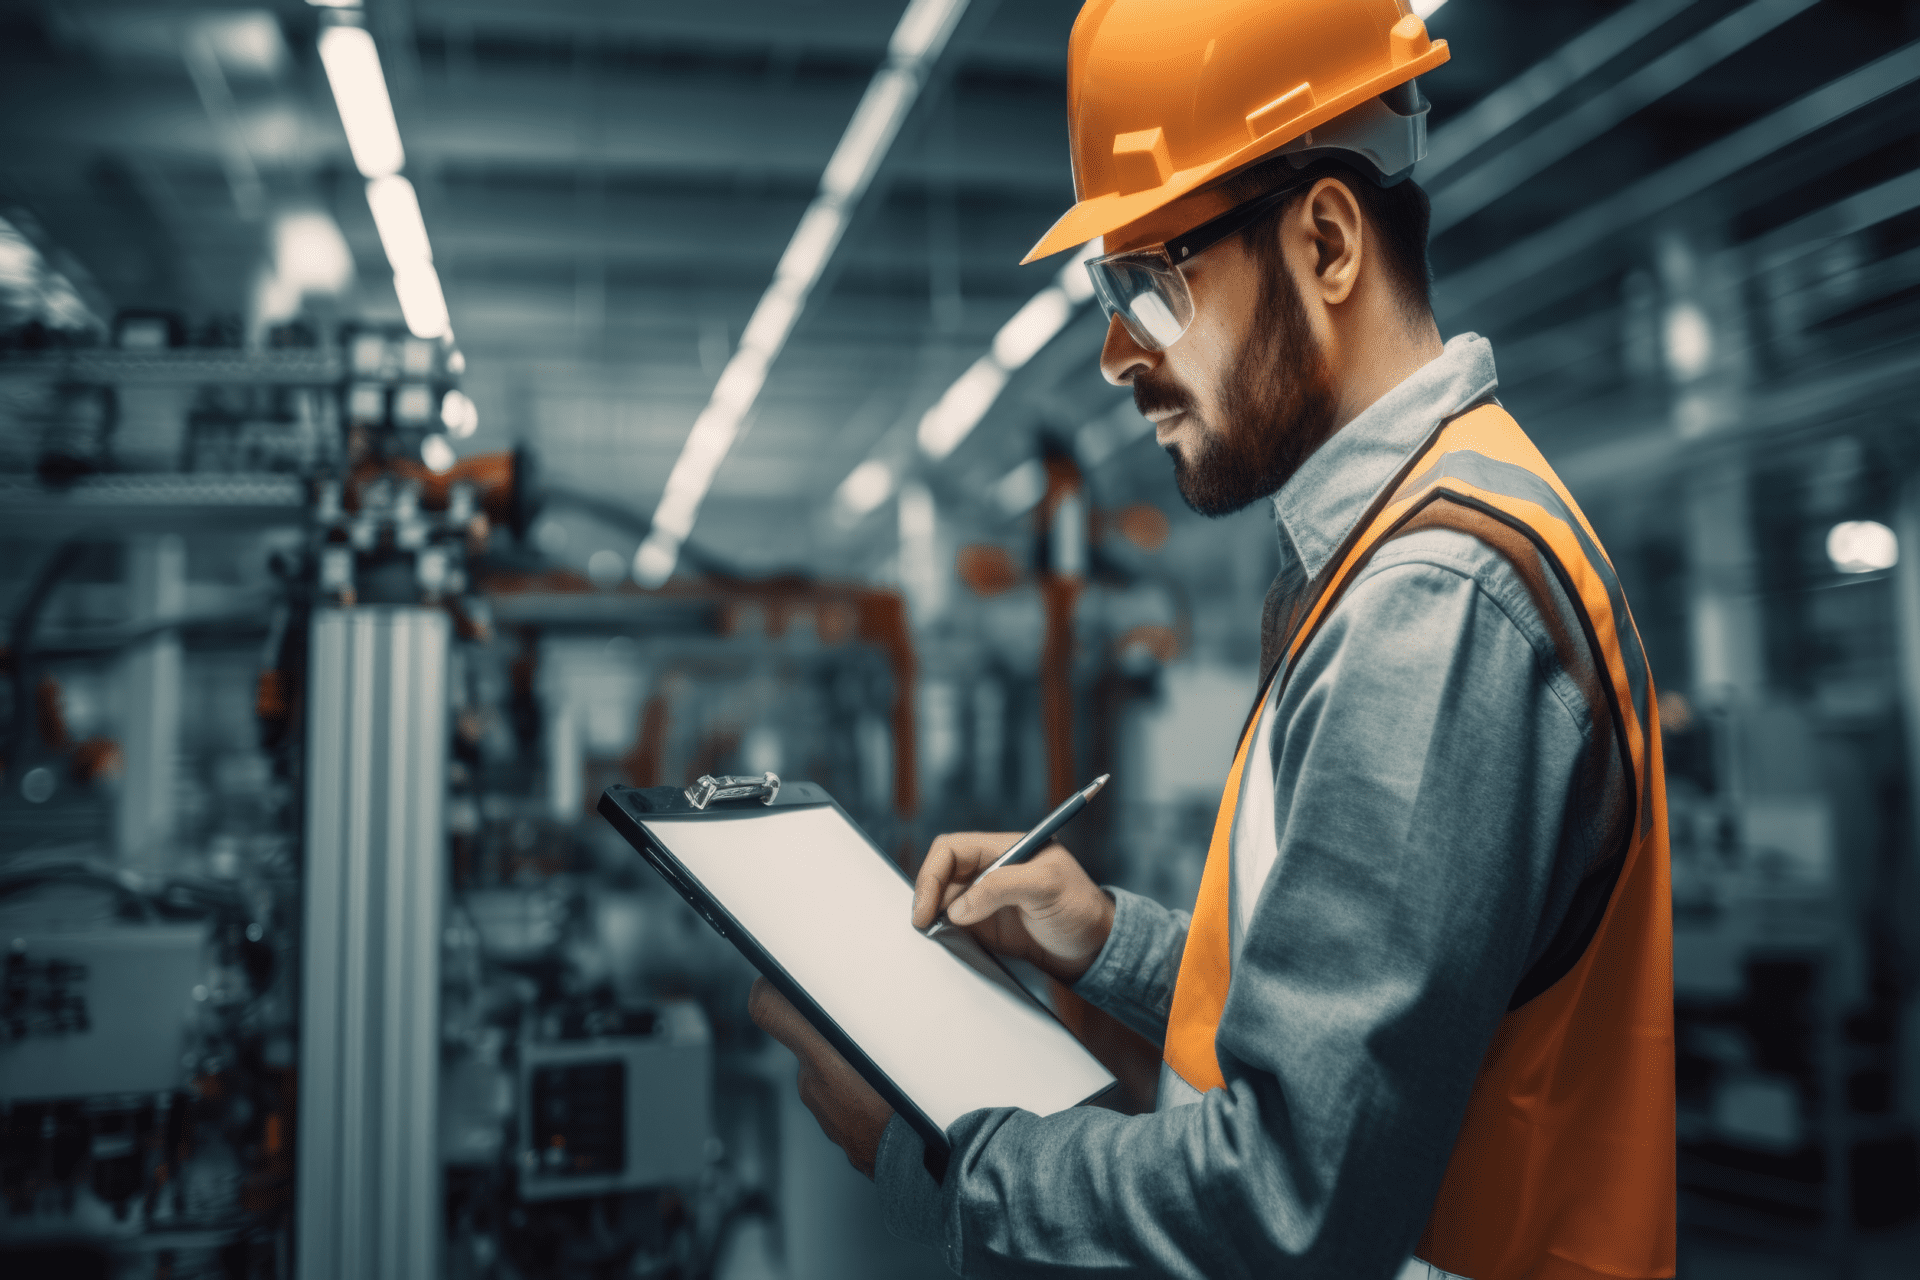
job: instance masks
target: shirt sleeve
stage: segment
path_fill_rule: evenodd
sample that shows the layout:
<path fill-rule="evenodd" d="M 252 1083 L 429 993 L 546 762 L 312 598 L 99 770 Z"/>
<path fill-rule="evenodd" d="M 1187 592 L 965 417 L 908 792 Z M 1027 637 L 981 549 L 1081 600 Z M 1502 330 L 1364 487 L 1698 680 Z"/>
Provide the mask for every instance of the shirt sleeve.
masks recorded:
<path fill-rule="evenodd" d="M 1283 698 L 1269 759 L 1278 853 L 1254 906 L 1215 1043 L 1226 1084 L 1192 1103 L 1133 1118 L 1085 1106 L 1045 1118 L 1009 1108 L 969 1113 L 949 1130 L 954 1152 L 941 1185 L 919 1168 L 919 1142 L 903 1123 L 890 1129 L 877 1176 L 890 1226 L 939 1249 L 952 1269 L 971 1278 L 1142 1273 L 1184 1277 L 1388 1278 L 1407 1259 L 1430 1211 L 1483 1053 L 1556 901 L 1568 796 L 1589 749 L 1589 722 L 1516 575 L 1473 539 L 1444 533 L 1409 536 L 1382 550 L 1301 655 Z"/>
<path fill-rule="evenodd" d="M 1094 962 L 1075 984 L 1073 991 L 1155 1044 L 1163 1044 L 1179 965 L 1184 951 L 1189 922 L 1189 913 L 1171 910 L 1149 899 L 1112 886 L 1105 889 L 1116 905 L 1112 930 Z"/>

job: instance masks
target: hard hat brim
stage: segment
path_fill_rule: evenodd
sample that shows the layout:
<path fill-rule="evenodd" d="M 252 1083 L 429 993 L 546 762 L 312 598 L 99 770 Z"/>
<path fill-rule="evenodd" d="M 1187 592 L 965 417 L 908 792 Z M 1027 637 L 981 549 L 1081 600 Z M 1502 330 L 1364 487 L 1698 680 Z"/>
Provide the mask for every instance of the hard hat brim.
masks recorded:
<path fill-rule="evenodd" d="M 1022 266 L 1125 227 L 1209 183 L 1255 161 L 1300 136 L 1408 80 L 1424 74 L 1450 60 L 1447 41 L 1436 39 L 1425 53 L 1308 110 L 1219 160 L 1175 172 L 1162 185 L 1131 193 L 1107 193 L 1079 201 L 1062 216 L 1020 261 Z"/>

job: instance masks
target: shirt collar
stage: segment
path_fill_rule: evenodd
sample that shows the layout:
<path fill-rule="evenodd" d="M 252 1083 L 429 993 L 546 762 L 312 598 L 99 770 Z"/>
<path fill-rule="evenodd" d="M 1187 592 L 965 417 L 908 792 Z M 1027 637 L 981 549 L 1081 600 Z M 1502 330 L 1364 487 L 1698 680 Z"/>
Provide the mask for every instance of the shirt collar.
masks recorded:
<path fill-rule="evenodd" d="M 1379 492 L 1442 421 L 1492 393 L 1498 384 L 1490 342 L 1471 332 L 1449 339 L 1438 357 L 1424 365 L 1333 434 L 1272 497 L 1284 560 L 1295 559 L 1305 581 L 1316 577 Z"/>

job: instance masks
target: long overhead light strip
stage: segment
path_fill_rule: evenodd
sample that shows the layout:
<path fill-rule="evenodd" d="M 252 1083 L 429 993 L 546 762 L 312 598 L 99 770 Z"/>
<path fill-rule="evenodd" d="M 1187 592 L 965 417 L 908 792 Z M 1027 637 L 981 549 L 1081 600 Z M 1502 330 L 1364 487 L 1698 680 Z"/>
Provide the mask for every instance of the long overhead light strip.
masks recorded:
<path fill-rule="evenodd" d="M 406 157 L 373 36 L 344 12 L 321 32 L 319 51 L 357 169 L 367 181 L 366 197 L 392 270 L 395 289 L 409 332 L 422 339 L 442 338 L 450 332 L 449 315 L 415 190 L 401 173 Z"/>
<path fill-rule="evenodd" d="M 632 573 L 641 586 L 657 587 L 670 576 L 720 464 L 732 447 L 811 291 L 824 272 L 857 206 L 967 5 L 967 0 L 910 0 L 890 39 L 886 61 L 874 76 L 824 170 L 818 193 L 803 215 L 766 289 L 669 475 L 649 533 L 636 552 Z"/>
<path fill-rule="evenodd" d="M 1092 296 L 1092 285 L 1083 263 L 1097 252 L 1097 244 L 1089 244 L 1059 271 L 1054 282 L 1034 295 L 1000 327 L 985 353 L 955 380 L 919 421 L 915 437 L 930 462 L 944 459 L 981 420 L 1015 372 L 1043 349 L 1070 321 L 1081 305 Z M 874 455 L 861 462 L 836 488 L 833 502 L 835 518 L 845 527 L 856 523 L 891 498 L 905 475 L 886 455 L 893 453 L 891 432 Z"/>
<path fill-rule="evenodd" d="M 919 421 L 917 441 L 929 460 L 938 462 L 949 456 L 985 416 L 1014 372 L 1018 371 L 1065 327 L 1081 304 L 1093 296 L 1092 284 L 1083 264 L 1098 252 L 1098 242 L 1090 242 L 1060 271 L 1054 283 L 1038 292 L 1001 327 L 987 352 L 957 378 Z"/>

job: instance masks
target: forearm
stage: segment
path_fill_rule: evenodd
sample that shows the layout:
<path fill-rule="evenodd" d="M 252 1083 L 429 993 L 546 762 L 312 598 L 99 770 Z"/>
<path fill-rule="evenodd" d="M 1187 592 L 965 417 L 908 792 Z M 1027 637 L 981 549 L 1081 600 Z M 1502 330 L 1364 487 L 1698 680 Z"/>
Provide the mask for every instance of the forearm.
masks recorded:
<path fill-rule="evenodd" d="M 1113 927 L 1103 948 L 1085 974 L 1074 984 L 1073 991 L 1154 1043 L 1163 1043 L 1176 978 L 1187 935 L 1189 914 L 1168 909 L 1151 900 L 1120 889 L 1107 888 L 1115 906 Z"/>
<path fill-rule="evenodd" d="M 950 1130 L 953 1152 L 944 1183 L 936 1185 L 920 1164 L 922 1147 L 910 1128 L 898 1120 L 889 1128 L 876 1178 L 889 1230 L 937 1249 L 950 1269 L 973 1280 L 1043 1275 L 1052 1277 L 1136 1274 L 1211 1280 L 1269 1277 L 1357 1280 L 1392 1276 L 1412 1246 L 1419 1215 L 1404 1213 L 1355 1228 L 1376 1208 L 1367 1189 L 1350 1184 L 1338 1189 L 1315 1162 L 1290 1159 L 1271 1131 L 1286 1109 L 1267 1083 L 1241 1080 L 1193 1105 L 1134 1118 L 1087 1106 L 1045 1118 L 1009 1109 L 972 1112 Z"/>

